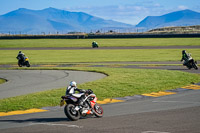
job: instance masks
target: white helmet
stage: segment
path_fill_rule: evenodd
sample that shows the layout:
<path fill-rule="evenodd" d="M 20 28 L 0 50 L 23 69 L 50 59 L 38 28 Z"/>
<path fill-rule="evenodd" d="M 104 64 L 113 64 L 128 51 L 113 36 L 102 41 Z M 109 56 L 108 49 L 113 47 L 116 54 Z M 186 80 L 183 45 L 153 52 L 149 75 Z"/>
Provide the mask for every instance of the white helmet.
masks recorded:
<path fill-rule="evenodd" d="M 70 86 L 76 87 L 76 82 L 75 81 L 71 81 L 70 84 Z"/>

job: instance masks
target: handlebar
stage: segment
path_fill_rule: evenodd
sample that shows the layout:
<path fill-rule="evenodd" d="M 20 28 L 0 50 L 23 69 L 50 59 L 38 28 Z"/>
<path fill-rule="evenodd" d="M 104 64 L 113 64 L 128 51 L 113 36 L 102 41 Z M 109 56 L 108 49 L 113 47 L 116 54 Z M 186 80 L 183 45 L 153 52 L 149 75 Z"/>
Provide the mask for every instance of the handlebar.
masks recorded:
<path fill-rule="evenodd" d="M 86 92 L 86 93 L 91 94 L 94 92 L 90 89 L 89 88 Z"/>

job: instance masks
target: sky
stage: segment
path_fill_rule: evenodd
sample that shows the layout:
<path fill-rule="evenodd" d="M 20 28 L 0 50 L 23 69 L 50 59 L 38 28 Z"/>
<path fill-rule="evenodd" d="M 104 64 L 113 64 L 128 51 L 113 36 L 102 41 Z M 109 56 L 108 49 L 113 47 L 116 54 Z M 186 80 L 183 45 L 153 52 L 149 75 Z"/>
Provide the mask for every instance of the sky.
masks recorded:
<path fill-rule="evenodd" d="M 149 16 L 158 16 L 175 11 L 183 10 L 185 9 L 189 9 L 195 11 L 200 12 L 200 0 L 0 0 L 0 15 L 2 15 L 14 10 L 16 10 L 19 8 L 25 8 L 35 10 L 40 10 L 51 7 L 64 10 L 75 12 L 84 12 L 94 16 L 103 18 L 104 19 L 117 21 L 122 22 L 129 24 L 136 25 L 146 17 Z"/>

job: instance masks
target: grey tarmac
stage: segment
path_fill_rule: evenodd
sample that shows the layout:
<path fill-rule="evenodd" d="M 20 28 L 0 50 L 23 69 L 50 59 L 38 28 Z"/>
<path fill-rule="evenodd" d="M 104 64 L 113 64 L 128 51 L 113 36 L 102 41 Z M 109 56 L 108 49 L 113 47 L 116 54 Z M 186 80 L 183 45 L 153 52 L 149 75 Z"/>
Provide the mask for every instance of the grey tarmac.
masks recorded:
<path fill-rule="evenodd" d="M 97 80 L 105 77 L 107 76 L 101 73 L 87 72 L 79 71 L 59 70 L 0 70 L 0 78 L 8 79 L 7 80 L 7 82 L 3 84 L 0 84 L 0 99 L 17 96 L 47 90 L 61 88 L 66 88 L 69 84 L 69 82 L 73 80 L 78 82 L 76 83 L 80 84 L 86 82 Z"/>

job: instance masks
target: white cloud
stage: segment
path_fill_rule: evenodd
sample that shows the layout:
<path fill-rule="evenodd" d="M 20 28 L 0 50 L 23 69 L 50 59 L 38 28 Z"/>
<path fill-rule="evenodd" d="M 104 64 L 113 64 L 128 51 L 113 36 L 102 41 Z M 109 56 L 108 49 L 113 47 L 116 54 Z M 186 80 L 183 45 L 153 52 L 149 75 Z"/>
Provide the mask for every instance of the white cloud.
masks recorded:
<path fill-rule="evenodd" d="M 178 8 L 179 10 L 183 10 L 188 9 L 188 7 L 183 5 L 179 5 Z"/>
<path fill-rule="evenodd" d="M 109 20 L 113 20 L 130 24 L 136 25 L 146 17 L 149 16 L 158 16 L 175 11 L 177 11 L 177 7 L 167 8 L 164 6 L 158 3 L 154 3 L 154 2 L 149 0 L 148 2 L 144 3 L 139 3 L 132 5 L 119 5 L 101 6 L 82 6 L 70 8 L 65 8 L 66 10 L 78 12 L 84 12 L 94 16 Z M 182 5 L 181 4 L 178 8 L 178 10 L 188 9 L 187 8 L 187 7 Z"/>
<path fill-rule="evenodd" d="M 158 3 L 154 4 L 155 7 L 158 7 L 162 6 Z"/>
<path fill-rule="evenodd" d="M 88 6 L 81 6 L 73 8 L 65 8 L 65 10 L 73 11 L 78 12 L 84 12 L 90 14 L 94 16 L 99 17 L 110 20 L 113 20 L 126 23 L 135 25 L 136 24 L 137 24 L 149 14 L 148 8 L 142 6 L 136 5 L 124 5 L 116 6 L 112 5 L 114 6 L 104 6 L 100 7 Z"/>

